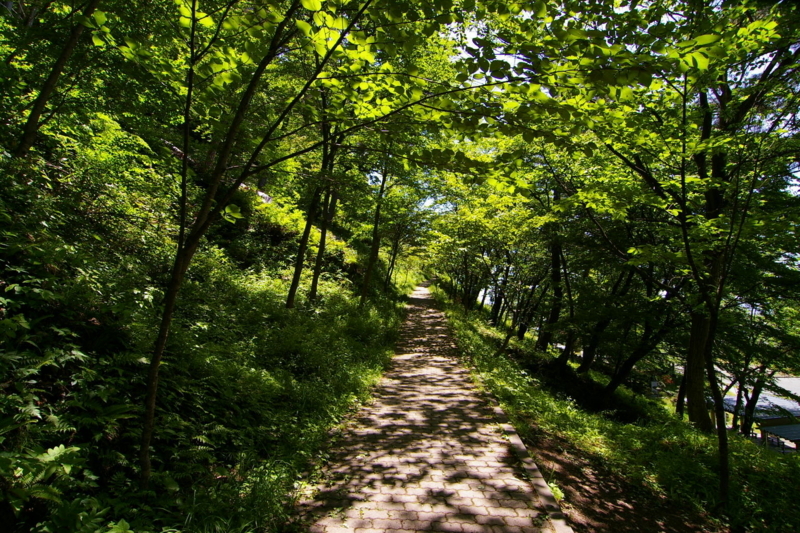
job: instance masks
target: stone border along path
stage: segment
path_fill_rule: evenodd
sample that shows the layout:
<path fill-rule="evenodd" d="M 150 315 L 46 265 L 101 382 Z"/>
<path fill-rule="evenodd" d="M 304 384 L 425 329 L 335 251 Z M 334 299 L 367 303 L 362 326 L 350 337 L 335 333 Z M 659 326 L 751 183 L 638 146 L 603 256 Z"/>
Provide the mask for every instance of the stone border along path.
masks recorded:
<path fill-rule="evenodd" d="M 416 288 L 410 299 L 408 318 L 402 329 L 392 366 L 374 392 L 374 401 L 359 412 L 350 429 L 335 443 L 330 460 L 324 469 L 327 480 L 319 487 L 315 500 L 300 503 L 302 521 L 311 533 L 400 533 L 421 531 L 515 533 L 541 532 L 572 533 L 543 477 L 497 403 L 480 394 L 465 367 L 457 360 L 455 349 L 442 312 L 434 310 L 429 290 L 424 285 Z"/>

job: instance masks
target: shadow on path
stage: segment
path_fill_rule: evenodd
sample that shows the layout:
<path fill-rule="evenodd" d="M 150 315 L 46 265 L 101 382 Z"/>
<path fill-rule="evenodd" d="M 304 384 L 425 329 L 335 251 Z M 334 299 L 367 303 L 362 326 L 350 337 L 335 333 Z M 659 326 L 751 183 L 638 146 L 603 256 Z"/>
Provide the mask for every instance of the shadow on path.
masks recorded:
<path fill-rule="evenodd" d="M 359 412 L 351 427 L 336 444 L 326 470 L 327 481 L 319 487 L 315 500 L 301 503 L 301 512 L 311 533 L 359 533 L 433 531 L 513 533 L 549 530 L 548 514 L 542 510 L 540 497 L 528 481 L 493 413 L 492 407 L 478 393 L 467 370 L 455 359 L 455 348 L 441 312 L 435 310 L 427 287 L 418 287 L 410 298 L 408 318 L 401 332 L 392 366 L 375 392 L 373 402 Z"/>

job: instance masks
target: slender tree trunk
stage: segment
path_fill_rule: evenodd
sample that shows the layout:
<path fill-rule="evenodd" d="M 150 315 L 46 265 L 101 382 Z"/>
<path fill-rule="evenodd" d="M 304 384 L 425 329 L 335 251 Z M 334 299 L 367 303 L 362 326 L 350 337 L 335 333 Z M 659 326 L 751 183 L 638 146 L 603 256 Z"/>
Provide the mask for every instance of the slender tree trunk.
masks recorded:
<path fill-rule="evenodd" d="M 670 328 L 666 323 L 659 330 L 654 333 L 651 325 L 647 323 L 641 338 L 637 346 L 632 353 L 619 367 L 614 375 L 605 388 L 605 393 L 610 396 L 619 386 L 623 384 L 630 374 L 637 363 L 643 359 L 654 350 L 667 334 Z"/>
<path fill-rule="evenodd" d="M 741 380 L 738 385 L 737 390 L 736 399 L 732 418 L 731 429 L 736 430 L 739 426 L 740 416 L 740 412 L 743 406 L 743 390 L 744 384 Z"/>
<path fill-rule="evenodd" d="M 528 311 L 527 316 L 527 321 L 526 330 L 529 326 L 529 324 L 536 314 L 545 296 L 549 289 L 549 284 L 545 283 L 542 287 L 541 291 L 539 295 L 535 302 Z M 541 328 L 541 318 L 537 326 L 537 335 Z M 522 340 L 521 336 L 519 340 Z"/>
<path fill-rule="evenodd" d="M 557 359 L 557 363 L 558 365 L 566 368 L 567 365 L 574 352 L 575 340 L 575 333 L 571 328 L 567 333 L 567 337 L 565 343 L 564 349 Z"/>
<path fill-rule="evenodd" d="M 498 290 L 493 294 L 493 298 L 492 305 L 490 312 L 490 321 L 491 325 L 496 326 L 499 324 L 499 318 L 503 303 L 502 293 Z"/>
<path fill-rule="evenodd" d="M 762 373 L 756 380 L 750 395 L 745 405 L 743 421 L 742 422 L 742 433 L 749 436 L 751 432 L 755 417 L 755 410 L 762 391 L 766 381 L 765 374 Z"/>
<path fill-rule="evenodd" d="M 546 351 L 553 339 L 553 327 L 559 320 L 561 312 L 563 297 L 561 262 L 561 246 L 556 236 L 551 245 L 551 282 L 553 289 L 553 299 L 549 316 L 539 335 L 536 345 L 536 349 L 540 351 Z"/>
<path fill-rule="evenodd" d="M 490 310 L 489 321 L 491 325 L 496 326 L 498 322 L 499 315 L 502 304 L 502 293 L 500 288 L 501 282 L 499 276 L 493 276 L 494 280 L 492 290 L 492 304 Z"/>
<path fill-rule="evenodd" d="M 501 279 L 498 282 L 495 302 L 493 302 L 491 320 L 492 318 L 492 325 L 495 326 L 502 324 L 502 316 L 506 303 L 506 291 L 511 265 L 507 264 Z"/>
<path fill-rule="evenodd" d="M 34 103 L 26 122 L 18 145 L 14 155 L 21 158 L 26 156 L 34 143 L 40 126 L 40 120 L 45 108 L 57 85 L 60 77 L 63 72 L 77 45 L 85 28 L 83 24 L 77 23 L 73 28 L 69 37 L 43 85 Z M 90 18 L 102 0 L 91 0 L 82 13 L 84 17 Z"/>
<path fill-rule="evenodd" d="M 539 297 L 534 300 L 537 289 L 547 276 L 548 271 L 546 271 L 531 284 L 526 304 L 519 320 L 519 325 L 517 335 L 519 340 L 523 340 L 526 333 L 530 326 L 530 323 L 534 316 L 543 298 L 549 287 L 546 283 L 542 286 L 542 291 Z"/>
<path fill-rule="evenodd" d="M 373 270 L 378 258 L 380 246 L 380 232 L 381 210 L 385 188 L 388 179 L 387 170 L 387 166 L 385 163 L 382 175 L 380 187 L 377 200 L 373 224 L 372 239 L 370 252 L 364 276 L 360 299 L 360 306 L 363 306 L 366 302 L 369 287 Z"/>
<path fill-rule="evenodd" d="M 511 322 L 506 331 L 506 334 L 502 343 L 500 347 L 496 353 L 495 352 L 495 357 L 503 354 L 507 349 L 514 334 L 517 327 L 522 309 L 518 307 L 511 311 L 512 315 Z"/>
<path fill-rule="evenodd" d="M 305 256 L 312 227 L 321 194 L 321 189 L 318 185 L 314 192 L 309 206 L 306 223 L 299 245 L 299 249 L 297 255 L 292 280 L 286 302 L 286 308 L 294 308 L 297 290 L 298 290 L 305 260 Z"/>
<path fill-rule="evenodd" d="M 560 250 L 561 260 L 561 264 L 563 272 L 564 285 L 566 289 L 570 323 L 568 330 L 564 348 L 557 360 L 557 364 L 565 368 L 573 354 L 575 345 L 576 335 L 574 329 L 574 303 L 572 294 L 566 257 L 562 249 Z"/>
<path fill-rule="evenodd" d="M 147 490 L 152 469 L 150 457 L 150 445 L 153 436 L 155 424 L 155 412 L 160 366 L 166 346 L 179 292 L 187 268 L 194 254 L 194 250 L 187 250 L 176 257 L 171 276 L 165 296 L 163 312 L 155 345 L 154 352 L 149 364 L 146 389 L 142 436 L 139 456 L 141 469 L 140 476 L 140 488 Z"/>
<path fill-rule="evenodd" d="M 499 326 L 503 325 L 506 317 L 507 312 L 510 306 L 510 302 L 504 298 L 501 306 L 496 325 Z"/>
<path fill-rule="evenodd" d="M 684 367 L 684 372 L 682 375 L 677 397 L 676 402 L 676 413 L 682 420 L 684 416 L 685 405 L 686 389 L 686 373 Z"/>
<path fill-rule="evenodd" d="M 597 351 L 603 334 L 613 320 L 613 315 L 610 314 L 597 322 L 592 330 L 588 343 L 583 349 L 582 361 L 577 370 L 578 373 L 588 372 L 597 356 Z M 612 301 L 627 294 L 635 271 L 631 270 L 628 272 L 622 271 L 613 286 L 609 296 Z"/>
<path fill-rule="evenodd" d="M 523 340 L 528 327 L 528 323 L 530 319 L 530 310 L 533 300 L 535 292 L 539 282 L 537 282 L 531 285 L 525 293 L 523 297 L 523 304 L 521 307 L 516 334 L 519 341 Z"/>
<path fill-rule="evenodd" d="M 321 273 L 325 250 L 328 227 L 332 221 L 334 216 L 337 199 L 336 193 L 331 194 L 328 190 L 324 202 L 324 214 L 322 224 L 320 229 L 321 233 L 318 250 L 315 262 L 311 287 L 309 293 L 309 300 L 314 300 L 317 298 L 318 282 Z"/>
<path fill-rule="evenodd" d="M 398 237 L 392 244 L 389 267 L 388 266 L 384 284 L 387 291 L 389 289 L 392 279 L 392 277 L 396 263 L 396 260 L 398 256 L 400 247 L 401 239 Z"/>
<path fill-rule="evenodd" d="M 583 349 L 583 354 L 581 363 L 577 369 L 577 373 L 583 373 L 588 371 L 591 367 L 596 357 L 597 352 L 602 334 L 612 322 L 611 316 L 598 321 L 593 328 L 587 345 Z"/>

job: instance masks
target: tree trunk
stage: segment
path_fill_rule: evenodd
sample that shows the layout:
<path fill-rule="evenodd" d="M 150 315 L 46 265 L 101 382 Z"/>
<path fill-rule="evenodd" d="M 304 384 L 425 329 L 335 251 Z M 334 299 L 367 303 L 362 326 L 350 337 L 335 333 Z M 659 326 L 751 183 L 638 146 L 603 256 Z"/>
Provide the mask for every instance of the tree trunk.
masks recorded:
<path fill-rule="evenodd" d="M 718 440 L 720 478 L 719 493 L 719 507 L 723 512 L 727 510 L 729 498 L 730 476 L 728 433 L 725 420 L 725 414 L 723 398 L 718 379 L 713 357 L 713 346 L 718 320 L 718 310 L 714 309 L 709 320 L 707 339 L 704 355 L 710 388 L 714 402 L 714 410 L 716 421 L 716 428 Z"/>
<path fill-rule="evenodd" d="M 597 356 L 597 351 L 604 332 L 614 319 L 612 314 L 598 321 L 594 327 L 588 343 L 583 349 L 583 357 L 580 365 L 577 370 L 578 373 L 588 372 Z M 623 269 L 612 288 L 609 296 L 612 301 L 617 298 L 626 295 L 630 287 L 635 272 L 632 268 L 627 274 Z"/>
<path fill-rule="evenodd" d="M 684 416 L 685 405 L 686 389 L 686 373 L 684 368 L 684 372 L 682 375 L 677 397 L 676 402 L 676 413 L 682 420 Z"/>
<path fill-rule="evenodd" d="M 496 301 L 497 311 L 495 314 L 495 306 L 493 306 L 493 325 L 496 326 L 502 324 L 505 313 L 510 302 L 508 302 L 506 296 L 511 265 L 507 264 L 498 288 L 497 303 Z"/>
<path fill-rule="evenodd" d="M 605 388 L 605 393 L 610 396 L 619 386 L 623 384 L 632 371 L 636 364 L 643 359 L 654 350 L 667 334 L 670 328 L 666 323 L 657 331 L 653 333 L 653 329 L 649 321 L 645 326 L 641 339 L 631 355 L 621 364 L 614 375 Z"/>
<path fill-rule="evenodd" d="M 510 302 L 504 298 L 503 300 L 503 304 L 501 305 L 500 312 L 497 319 L 497 326 L 500 326 L 504 324 L 507 313 L 510 306 Z"/>
<path fill-rule="evenodd" d="M 496 357 L 503 354 L 507 349 L 511 339 L 514 335 L 519 320 L 520 314 L 522 310 L 518 307 L 516 310 L 512 309 L 511 314 L 512 312 L 511 322 L 506 331 L 506 334 L 500 348 L 498 350 L 495 354 L 495 358 Z"/>
<path fill-rule="evenodd" d="M 608 317 L 598 322 L 597 322 L 593 328 L 588 344 L 583 349 L 583 354 L 581 363 L 577 370 L 578 373 L 583 373 L 588 371 L 591 367 L 596 357 L 597 352 L 602 334 L 612 322 L 612 317 Z"/>
<path fill-rule="evenodd" d="M 522 297 L 523 303 L 520 310 L 516 335 L 519 340 L 523 340 L 528 326 L 529 314 L 535 291 L 538 285 L 538 281 L 536 284 L 532 284 Z"/>
<path fill-rule="evenodd" d="M 140 468 L 140 489 L 147 490 L 152 470 L 150 455 L 150 445 L 155 427 L 155 412 L 158 387 L 160 364 L 163 358 L 180 289 L 186 272 L 197 247 L 197 241 L 188 246 L 186 237 L 187 223 L 187 187 L 190 151 L 191 115 L 193 100 L 194 68 L 196 20 L 196 1 L 192 2 L 192 21 L 189 48 L 191 58 L 187 72 L 187 93 L 184 104 L 183 155 L 181 170 L 181 190 L 179 210 L 179 234 L 171 276 L 165 294 L 164 305 L 153 355 L 149 363 L 146 387 L 142 435 L 139 452 Z M 94 8 L 99 3 L 95 1 Z"/>
<path fill-rule="evenodd" d="M 527 316 L 527 320 L 526 331 L 530 326 L 530 322 L 533 318 L 538 310 L 545 296 L 549 290 L 549 284 L 545 283 L 542 287 L 542 289 L 535 303 L 531 307 L 528 311 Z M 541 328 L 541 324 L 542 320 L 541 317 L 538 321 L 537 328 L 537 335 Z"/>
<path fill-rule="evenodd" d="M 499 323 L 499 317 L 503 302 L 502 292 L 500 291 L 498 285 L 498 290 L 494 292 L 493 297 L 492 305 L 490 313 L 490 324 L 493 326 L 497 326 Z"/>
<path fill-rule="evenodd" d="M 386 185 L 388 178 L 386 165 L 384 165 L 376 206 L 373 224 L 372 239 L 370 252 L 364 276 L 359 305 L 363 307 L 367 298 L 372 273 L 378 258 L 380 246 L 380 234 L 381 208 Z"/>
<path fill-rule="evenodd" d="M 309 300 L 315 300 L 317 296 L 319 278 L 321 274 L 322 266 L 326 245 L 327 233 L 328 227 L 332 221 L 334 216 L 337 199 L 336 193 L 331 194 L 330 189 L 326 194 L 323 206 L 323 210 L 324 214 L 320 230 L 321 232 L 318 250 L 314 266 L 312 283 L 309 293 Z"/>
<path fill-rule="evenodd" d="M 83 24 L 77 23 L 73 28 L 68 39 L 34 102 L 26 122 L 18 145 L 15 151 L 15 157 L 25 157 L 35 142 L 40 125 L 40 120 L 46 105 L 55 89 L 66 65 L 73 53 L 85 28 Z M 82 13 L 83 17 L 90 18 L 102 0 L 91 0 Z"/>
<path fill-rule="evenodd" d="M 565 346 L 561 353 L 557 359 L 557 365 L 564 367 L 566 367 L 569 361 L 572 356 L 574 351 L 575 339 L 575 333 L 571 328 L 567 334 L 567 338 L 565 342 Z"/>
<path fill-rule="evenodd" d="M 399 253 L 401 241 L 400 236 L 392 242 L 392 247 L 390 257 L 390 261 L 388 266 L 386 275 L 384 285 L 387 291 L 388 291 L 392 280 L 392 276 L 395 268 L 397 258 Z"/>
<path fill-rule="evenodd" d="M 565 368 L 573 354 L 576 340 L 576 334 L 574 330 L 574 302 L 572 294 L 567 261 L 566 257 L 562 249 L 560 250 L 561 260 L 561 264 L 563 272 L 564 285 L 566 289 L 570 324 L 569 325 L 564 349 L 557 360 L 557 364 Z"/>
<path fill-rule="evenodd" d="M 690 337 L 686 363 L 684 371 L 686 379 L 686 400 L 688 404 L 688 410 L 689 420 L 702 431 L 709 432 L 713 429 L 706 405 L 705 388 L 705 350 L 709 332 L 709 321 L 708 317 L 697 312 L 691 312 L 691 324 Z"/>
<path fill-rule="evenodd" d="M 145 405 L 142 434 L 139 456 L 141 469 L 140 476 L 140 486 L 143 490 L 147 489 L 152 468 L 149 452 L 155 425 L 155 410 L 160 366 L 166 346 L 179 292 L 187 269 L 196 250 L 196 246 L 180 251 L 176 256 L 171 275 L 165 295 L 163 311 L 153 354 L 149 364 L 146 386 Z"/>
<path fill-rule="evenodd" d="M 502 281 L 499 274 L 491 277 L 495 279 L 494 280 L 492 291 L 492 304 L 490 312 L 489 321 L 492 326 L 496 326 L 498 323 L 499 316 L 503 301 L 502 292 Z"/>
<path fill-rule="evenodd" d="M 738 429 L 740 418 L 740 412 L 743 406 L 743 393 L 744 383 L 741 379 L 738 384 L 735 405 L 733 411 L 732 421 L 731 425 L 731 429 L 736 430 Z"/>
<path fill-rule="evenodd" d="M 557 238 L 555 238 L 551 245 L 551 282 L 553 289 L 553 299 L 550 312 L 548 318 L 539 335 L 536 345 L 536 349 L 540 351 L 546 351 L 553 339 L 553 327 L 559 320 L 562 306 L 563 294 L 561 264 L 561 245 Z"/>
<path fill-rule="evenodd" d="M 287 297 L 286 308 L 294 308 L 296 295 L 299 285 L 304 265 L 306 252 L 309 238 L 315 215 L 321 194 L 321 189 L 318 185 L 314 192 L 308 210 L 306 224 L 299 245 L 299 249 L 296 258 L 292 281 L 290 287 Z"/>
<path fill-rule="evenodd" d="M 761 374 L 757 379 L 750 396 L 745 404 L 744 415 L 742 422 L 742 433 L 748 436 L 750 435 L 754 421 L 755 415 L 755 410 L 762 391 L 766 381 L 764 374 Z"/>

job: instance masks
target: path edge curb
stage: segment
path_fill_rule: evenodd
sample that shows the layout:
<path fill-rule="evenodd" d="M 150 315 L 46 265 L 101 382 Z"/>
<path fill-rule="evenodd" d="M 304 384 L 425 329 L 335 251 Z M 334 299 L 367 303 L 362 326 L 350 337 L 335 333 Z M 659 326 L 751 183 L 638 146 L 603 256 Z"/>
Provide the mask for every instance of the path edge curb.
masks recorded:
<path fill-rule="evenodd" d="M 484 389 L 495 416 L 507 437 L 511 448 L 529 477 L 530 482 L 540 498 L 549 521 L 555 533 L 574 533 L 573 529 L 568 524 L 565 516 L 539 468 L 531 457 L 529 452 L 516 430 L 510 422 L 508 416 L 502 408 L 494 395 Z"/>

